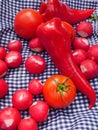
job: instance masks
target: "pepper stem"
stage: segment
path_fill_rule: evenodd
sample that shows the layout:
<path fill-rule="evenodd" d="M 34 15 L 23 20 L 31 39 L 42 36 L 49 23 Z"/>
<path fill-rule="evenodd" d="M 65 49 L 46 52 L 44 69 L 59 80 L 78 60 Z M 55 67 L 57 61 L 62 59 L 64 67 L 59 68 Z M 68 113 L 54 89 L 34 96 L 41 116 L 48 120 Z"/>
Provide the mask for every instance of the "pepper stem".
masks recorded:
<path fill-rule="evenodd" d="M 98 16 L 97 15 L 93 15 L 89 18 L 93 21 L 94 21 L 98 20 Z"/>

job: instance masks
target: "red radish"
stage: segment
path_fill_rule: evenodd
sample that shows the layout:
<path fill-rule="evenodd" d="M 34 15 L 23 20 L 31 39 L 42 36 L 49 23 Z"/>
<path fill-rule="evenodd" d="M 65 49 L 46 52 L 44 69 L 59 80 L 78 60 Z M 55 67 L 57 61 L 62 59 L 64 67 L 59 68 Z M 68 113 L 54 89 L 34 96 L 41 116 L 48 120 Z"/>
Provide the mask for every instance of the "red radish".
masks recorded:
<path fill-rule="evenodd" d="M 6 63 L 2 60 L 0 60 L 0 78 L 5 76 L 8 71 L 8 68 Z"/>
<path fill-rule="evenodd" d="M 98 62 L 98 45 L 94 45 L 92 46 L 88 49 L 87 56 L 88 58 L 94 60 L 97 64 Z"/>
<path fill-rule="evenodd" d="M 32 51 L 37 52 L 41 52 L 45 49 L 44 48 L 39 39 L 40 38 L 35 37 L 37 38 L 33 38 L 29 43 L 29 46 Z"/>
<path fill-rule="evenodd" d="M 21 116 L 20 115 L 19 111 L 17 109 L 10 107 L 9 107 L 2 109 L 0 112 L 0 128 L 4 130 L 16 130 L 16 128 L 17 128 L 20 121 Z"/>
<path fill-rule="evenodd" d="M 0 59 L 4 60 L 7 52 L 6 53 L 6 49 L 4 47 L 0 47 Z"/>
<path fill-rule="evenodd" d="M 87 58 L 87 54 L 84 50 L 80 49 L 77 49 L 73 51 L 72 54 L 75 61 L 77 65 L 81 65 L 79 64 Z"/>
<path fill-rule="evenodd" d="M 24 110 L 28 109 L 31 104 L 32 104 L 33 98 L 32 94 L 27 90 L 23 89 L 19 90 L 18 90 L 13 94 L 12 98 L 12 102 L 13 106 L 19 110 Z"/>
<path fill-rule="evenodd" d="M 5 58 L 5 62 L 6 62 L 9 68 L 15 68 L 19 67 L 22 63 L 22 56 L 20 52 L 15 51 L 11 51 L 7 53 Z"/>
<path fill-rule="evenodd" d="M 9 46 L 7 46 L 10 51 L 19 51 L 19 53 L 22 49 L 22 42 L 18 40 L 13 40 L 9 42 L 8 45 Z"/>
<path fill-rule="evenodd" d="M 43 87 L 42 83 L 37 79 L 32 79 L 29 83 L 28 88 L 31 93 L 35 95 L 37 95 L 41 93 L 42 93 Z"/>
<path fill-rule="evenodd" d="M 38 130 L 38 126 L 36 122 L 33 118 L 27 117 L 29 118 L 25 118 L 20 121 L 18 128 L 18 130 Z"/>
<path fill-rule="evenodd" d="M 87 37 L 92 35 L 93 31 L 93 27 L 91 23 L 89 22 L 81 22 L 81 23 L 77 25 L 76 29 L 76 33 L 82 37 Z"/>
<path fill-rule="evenodd" d="M 33 119 L 34 119 L 38 122 L 42 122 L 46 121 L 48 115 L 49 109 L 49 107 L 47 103 L 43 101 L 37 101 L 35 102 L 30 106 L 29 111 L 30 114 Z"/>
<path fill-rule="evenodd" d="M 94 60 L 87 59 L 85 60 L 82 62 L 81 61 L 80 68 L 82 72 L 85 76 L 87 79 L 91 79 L 96 77 L 98 73 L 98 67 L 96 63 L 97 62 L 92 61 Z"/>
<path fill-rule="evenodd" d="M 82 49 L 86 51 L 89 49 L 90 45 L 89 41 L 88 40 L 88 39 L 80 37 L 76 37 L 73 43 L 74 50 L 75 49 Z"/>
<path fill-rule="evenodd" d="M 4 97 L 7 93 L 8 91 L 8 85 L 5 80 L 1 79 L 0 80 L 0 98 Z"/>
<path fill-rule="evenodd" d="M 25 66 L 28 72 L 32 74 L 39 74 L 43 72 L 46 66 L 46 64 L 44 58 L 40 56 L 36 55 L 31 55 L 33 56 L 30 56 L 26 59 L 25 64 Z"/>

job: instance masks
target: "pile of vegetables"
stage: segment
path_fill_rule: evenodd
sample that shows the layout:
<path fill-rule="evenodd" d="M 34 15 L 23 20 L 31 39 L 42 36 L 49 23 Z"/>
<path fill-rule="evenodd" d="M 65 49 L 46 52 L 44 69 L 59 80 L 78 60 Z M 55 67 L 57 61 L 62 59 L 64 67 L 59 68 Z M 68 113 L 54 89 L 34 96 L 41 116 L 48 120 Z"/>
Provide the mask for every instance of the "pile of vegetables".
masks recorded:
<path fill-rule="evenodd" d="M 12 96 L 12 103 L 13 107 L 8 107 L 0 110 L 0 128 L 8 130 L 15 130 L 18 126 L 18 130 L 27 130 L 25 129 L 34 130 L 38 130 L 38 124 L 36 123 L 41 123 L 47 120 L 50 108 L 52 107 L 57 109 L 64 108 L 68 107 L 75 99 L 76 95 L 76 91 L 78 90 L 82 93 L 87 96 L 90 102 L 89 105 L 89 110 L 95 105 L 96 99 L 96 94 L 92 86 L 90 85 L 89 80 L 97 76 L 98 72 L 98 54 L 97 56 L 98 49 L 98 45 L 91 46 L 87 38 L 93 35 L 93 27 L 91 23 L 83 21 L 88 18 L 94 13 L 94 9 L 80 10 L 70 8 L 68 5 L 58 0 L 47 0 L 47 3 L 42 2 L 38 11 L 29 8 L 19 11 L 16 15 L 14 19 L 14 29 L 16 33 L 19 37 L 23 38 L 29 41 L 28 46 L 31 51 L 35 51 L 37 53 L 41 53 L 42 51 L 46 51 L 60 72 L 61 73 L 57 75 L 53 75 L 47 79 L 43 85 L 38 79 L 32 79 L 29 83 L 26 89 L 20 89 L 15 92 Z M 3 78 L 6 74 L 12 68 L 16 68 L 20 67 L 23 62 L 22 53 L 21 55 L 22 47 L 22 42 L 18 40 L 9 41 L 7 45 L 8 52 L 4 47 L 0 47 L 0 78 L 1 76 L 0 83 L 0 98 L 2 98 L 7 94 L 8 90 L 8 85 Z M 31 74 L 38 74 L 43 73 L 46 68 L 47 63 L 46 63 L 44 58 L 38 55 L 30 55 L 26 60 L 24 64 L 27 72 Z M 21 120 L 20 110 L 28 110 L 30 117 L 25 118 Z M 45 101 L 33 101 L 35 95 L 39 94 L 43 94 Z M 73 27 L 73 24 L 77 24 L 76 28 Z"/>

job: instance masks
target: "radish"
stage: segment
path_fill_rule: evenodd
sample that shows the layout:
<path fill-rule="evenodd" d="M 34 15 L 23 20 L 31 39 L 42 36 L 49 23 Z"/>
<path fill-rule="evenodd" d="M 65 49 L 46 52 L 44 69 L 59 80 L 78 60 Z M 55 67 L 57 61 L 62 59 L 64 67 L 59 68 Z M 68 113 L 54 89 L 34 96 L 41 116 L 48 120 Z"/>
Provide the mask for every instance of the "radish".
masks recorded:
<path fill-rule="evenodd" d="M 43 87 L 42 83 L 37 79 L 33 79 L 29 82 L 28 89 L 32 94 L 37 95 L 41 93 L 42 93 Z"/>
<path fill-rule="evenodd" d="M 76 29 L 76 33 L 80 36 L 83 37 L 87 37 L 92 35 L 93 31 L 93 27 L 91 23 L 89 22 L 81 22 L 81 23 L 77 25 Z"/>
<path fill-rule="evenodd" d="M 12 102 L 13 106 L 19 110 L 25 110 L 29 108 L 33 101 L 33 96 L 32 95 L 29 91 L 24 89 L 19 89 L 21 90 L 17 90 L 13 95 L 12 98 Z"/>
<path fill-rule="evenodd" d="M 98 62 L 98 45 L 94 45 L 92 46 L 88 49 L 87 56 L 88 58 L 94 60 L 97 64 Z"/>
<path fill-rule="evenodd" d="M 7 52 L 6 53 L 6 49 L 4 47 L 0 47 L 0 59 L 4 60 Z"/>
<path fill-rule="evenodd" d="M 81 61 L 80 68 L 82 72 L 85 76 L 87 79 L 91 79 L 96 77 L 98 73 L 98 67 L 96 63 L 97 62 L 92 61 L 94 60 L 87 59 L 85 60 L 82 62 Z"/>
<path fill-rule="evenodd" d="M 8 68 L 6 63 L 2 60 L 0 60 L 0 78 L 5 76 L 8 71 Z"/>
<path fill-rule="evenodd" d="M 28 72 L 32 74 L 39 74 L 43 72 L 46 66 L 46 64 L 44 58 L 40 56 L 36 55 L 31 55 L 33 56 L 30 56 L 26 59 L 25 64 L 25 66 Z"/>
<path fill-rule="evenodd" d="M 19 51 L 19 53 L 22 49 L 22 42 L 18 40 L 13 40 L 9 42 L 7 46 L 10 51 Z"/>
<path fill-rule="evenodd" d="M 30 106 L 29 111 L 30 114 L 33 119 L 34 119 L 38 122 L 42 122 L 46 121 L 48 115 L 49 109 L 49 107 L 47 103 L 43 101 L 37 101 L 35 102 Z"/>
<path fill-rule="evenodd" d="M 12 107 L 7 107 L 1 110 L 0 111 L 0 127 L 1 129 L 0 130 L 16 130 L 21 119 L 21 117 L 20 112 L 16 109 Z"/>
<path fill-rule="evenodd" d="M 25 117 L 27 118 L 22 119 L 19 124 L 18 126 L 18 130 L 38 130 L 38 126 L 36 122 L 33 118 L 27 117 L 29 118 Z"/>
<path fill-rule="evenodd" d="M 9 68 L 15 68 L 19 67 L 22 63 L 22 56 L 20 52 L 15 51 L 11 51 L 7 53 L 5 58 L 5 62 L 6 62 Z"/>
<path fill-rule="evenodd" d="M 44 48 L 39 39 L 40 38 L 35 37 L 37 38 L 33 38 L 29 43 L 29 46 L 32 51 L 37 52 L 41 52 L 45 49 Z"/>
<path fill-rule="evenodd" d="M 75 49 L 82 49 L 86 51 L 89 49 L 90 45 L 89 41 L 88 40 L 88 39 L 80 37 L 76 37 L 73 43 L 74 50 Z"/>
<path fill-rule="evenodd" d="M 8 91 L 8 85 L 5 80 L 1 79 L 0 80 L 0 98 L 4 97 Z"/>
<path fill-rule="evenodd" d="M 81 65 L 79 64 L 87 58 L 87 54 L 84 50 L 80 49 L 77 49 L 73 51 L 72 54 L 75 61 L 77 65 Z"/>

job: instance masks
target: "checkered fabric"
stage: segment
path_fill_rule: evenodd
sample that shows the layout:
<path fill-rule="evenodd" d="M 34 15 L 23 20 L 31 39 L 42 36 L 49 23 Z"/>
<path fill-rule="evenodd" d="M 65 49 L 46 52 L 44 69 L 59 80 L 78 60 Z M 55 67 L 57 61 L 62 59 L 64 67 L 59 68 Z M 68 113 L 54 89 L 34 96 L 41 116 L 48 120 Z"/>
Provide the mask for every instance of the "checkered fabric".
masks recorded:
<path fill-rule="evenodd" d="M 13 94 L 17 89 L 26 88 L 30 80 L 34 78 L 37 78 L 43 82 L 50 76 L 54 74 L 58 74 L 59 72 L 57 68 L 55 68 L 54 64 L 51 60 L 51 59 L 47 54 L 47 52 L 37 53 L 31 51 L 28 47 L 28 41 L 21 38 L 17 36 L 18 35 L 14 32 L 13 25 L 14 18 L 17 12 L 25 8 L 32 8 L 38 10 L 41 2 L 41 0 L 0 0 L 0 46 L 4 46 L 7 50 L 7 43 L 12 40 L 17 39 L 21 40 L 23 45 L 22 53 L 23 59 L 23 63 L 19 68 L 13 69 L 9 69 L 8 73 L 7 74 L 4 78 L 8 84 L 9 86 L 9 91 L 7 95 L 4 98 L 0 99 L 0 109 L 2 109 L 5 107 L 12 106 L 12 96 Z M 95 105 L 90 111 L 88 108 L 89 101 L 88 101 L 87 97 L 79 92 L 77 92 L 77 95 L 74 102 L 68 107 L 64 109 L 58 109 L 50 108 L 50 110 L 48 118 L 44 123 L 40 123 L 38 124 L 39 128 L 39 130 L 98 130 L 98 77 L 88 81 L 90 82 L 90 83 L 96 92 L 97 96 L 97 100 Z M 38 75 L 33 75 L 28 73 L 24 67 L 24 63 L 27 57 L 31 55 L 37 55 L 35 54 L 43 56 L 47 64 L 47 66 L 44 72 Z M 82 9 L 95 8 L 95 12 L 98 16 L 98 2 L 94 0 L 93 1 L 81 0 L 61 0 L 66 3 L 71 7 L 77 8 L 78 9 Z M 91 45 L 96 44 L 98 44 L 98 21 L 92 21 L 89 19 L 85 20 L 88 21 L 92 22 L 93 27 L 94 31 L 92 36 L 88 38 L 90 42 Z M 21 117 L 23 118 L 29 116 L 28 111 L 21 111 Z M 34 97 L 34 101 L 39 100 L 44 100 L 43 95 L 39 95 Z"/>

